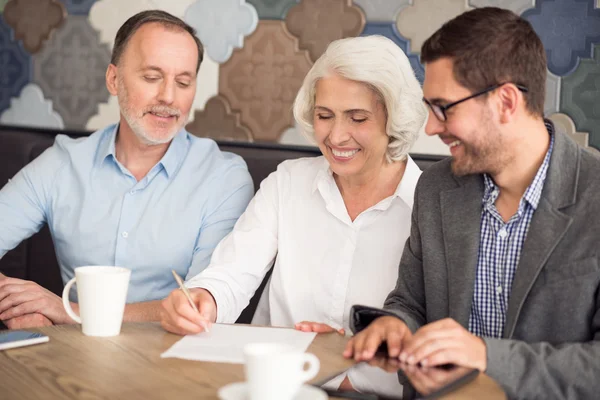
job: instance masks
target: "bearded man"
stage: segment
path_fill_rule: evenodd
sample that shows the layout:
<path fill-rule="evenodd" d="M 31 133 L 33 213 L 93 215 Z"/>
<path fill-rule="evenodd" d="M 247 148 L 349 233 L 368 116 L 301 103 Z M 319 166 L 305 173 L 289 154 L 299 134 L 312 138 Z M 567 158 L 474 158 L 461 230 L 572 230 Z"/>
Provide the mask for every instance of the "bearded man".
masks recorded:
<path fill-rule="evenodd" d="M 53 146 L 19 172 L 0 192 L 0 257 L 39 230 L 45 223 L 49 224 L 64 283 L 74 276 L 74 268 L 86 265 L 110 265 L 126 267 L 132 271 L 124 319 L 128 321 L 159 320 L 160 301 L 177 287 L 170 270 L 174 270 L 183 276 L 195 276 L 208 265 L 214 248 L 224 236 L 228 234 L 254 194 L 252 179 L 243 160 L 238 156 L 222 152 L 213 140 L 194 137 L 184 130 L 196 91 L 197 75 L 203 56 L 203 47 L 192 28 L 180 19 L 162 11 L 152 10 L 136 14 L 124 23 L 117 33 L 111 60 L 105 76 L 108 91 L 119 98 L 120 122 L 84 138 L 74 139 L 59 134 Z M 73 322 L 64 311 L 61 298 L 33 282 L 7 277 L 0 273 L 0 319 L 11 329 Z M 76 294 L 72 293 L 73 306 L 77 311 Z"/>

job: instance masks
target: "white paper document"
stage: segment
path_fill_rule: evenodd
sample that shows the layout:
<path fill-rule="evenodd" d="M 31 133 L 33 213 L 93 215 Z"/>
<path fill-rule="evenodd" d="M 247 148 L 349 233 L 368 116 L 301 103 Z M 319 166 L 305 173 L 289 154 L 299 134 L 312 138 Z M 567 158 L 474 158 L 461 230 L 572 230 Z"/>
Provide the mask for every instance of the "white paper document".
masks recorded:
<path fill-rule="evenodd" d="M 263 327 L 241 325 L 213 324 L 209 332 L 186 336 L 177 342 L 160 356 L 164 358 L 170 357 L 201 361 L 243 364 L 243 349 L 246 344 L 255 343 L 274 343 L 290 345 L 302 351 L 306 350 L 317 334 L 313 332 L 303 332 L 292 329 Z"/>

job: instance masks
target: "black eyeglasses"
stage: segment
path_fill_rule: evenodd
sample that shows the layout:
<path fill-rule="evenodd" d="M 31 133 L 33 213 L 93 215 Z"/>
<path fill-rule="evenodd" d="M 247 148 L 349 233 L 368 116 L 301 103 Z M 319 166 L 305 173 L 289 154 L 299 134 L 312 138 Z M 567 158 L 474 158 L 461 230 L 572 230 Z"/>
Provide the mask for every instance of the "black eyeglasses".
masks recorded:
<path fill-rule="evenodd" d="M 429 107 L 439 121 L 444 122 L 447 120 L 446 111 L 455 106 L 461 103 L 471 99 L 482 95 L 492 91 L 508 83 L 509 82 L 502 83 L 496 84 L 473 94 L 469 96 L 443 106 L 441 105 L 433 104 L 425 98 L 422 99 Z M 514 85 L 522 92 L 527 93 L 529 88 L 518 84 Z"/>

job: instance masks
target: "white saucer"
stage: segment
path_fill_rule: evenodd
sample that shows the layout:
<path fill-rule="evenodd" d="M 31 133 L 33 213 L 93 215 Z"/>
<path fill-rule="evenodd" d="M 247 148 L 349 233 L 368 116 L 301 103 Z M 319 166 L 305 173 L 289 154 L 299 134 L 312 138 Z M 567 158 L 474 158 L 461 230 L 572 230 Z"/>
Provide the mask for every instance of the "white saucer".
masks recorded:
<path fill-rule="evenodd" d="M 246 389 L 246 382 L 237 382 L 225 386 L 219 389 L 218 395 L 221 400 L 248 400 Z M 313 386 L 307 385 L 303 385 L 295 396 L 293 400 L 327 400 L 328 398 L 327 394 L 323 390 Z"/>

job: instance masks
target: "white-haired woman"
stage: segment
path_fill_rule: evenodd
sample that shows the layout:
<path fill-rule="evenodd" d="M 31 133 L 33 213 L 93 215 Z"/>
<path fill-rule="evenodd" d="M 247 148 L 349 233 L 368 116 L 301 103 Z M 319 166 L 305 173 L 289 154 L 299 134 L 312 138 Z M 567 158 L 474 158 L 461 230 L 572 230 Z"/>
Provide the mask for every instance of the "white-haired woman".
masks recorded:
<path fill-rule="evenodd" d="M 349 330 L 349 308 L 356 303 L 380 307 L 395 284 L 402 250 L 409 234 L 414 190 L 421 171 L 407 154 L 428 114 L 422 102 L 422 91 L 406 56 L 390 39 L 379 36 L 342 39 L 331 43 L 309 72 L 295 100 L 294 115 L 300 128 L 318 144 L 323 156 L 285 161 L 266 179 L 233 230 L 216 248 L 208 268 L 186 283 L 201 314 L 195 313 L 180 290 L 175 291 L 163 302 L 162 327 L 177 334 L 199 333 L 205 321 L 233 323 L 246 306 L 274 261 L 273 273 L 268 290 L 268 322 L 272 325 L 315 331 Z"/>

